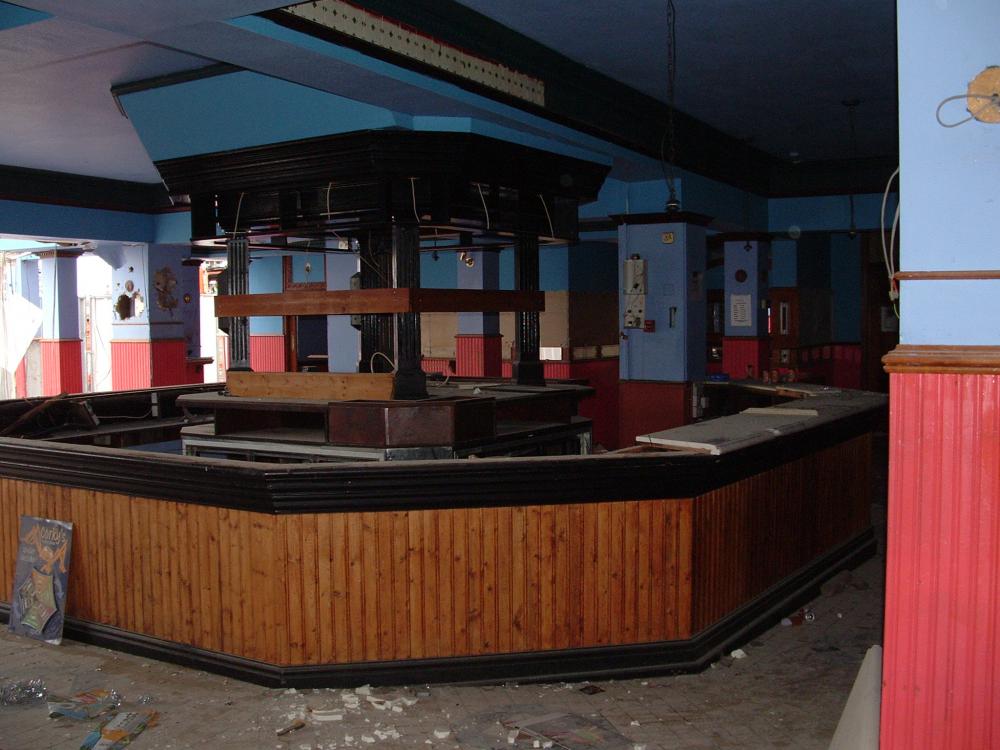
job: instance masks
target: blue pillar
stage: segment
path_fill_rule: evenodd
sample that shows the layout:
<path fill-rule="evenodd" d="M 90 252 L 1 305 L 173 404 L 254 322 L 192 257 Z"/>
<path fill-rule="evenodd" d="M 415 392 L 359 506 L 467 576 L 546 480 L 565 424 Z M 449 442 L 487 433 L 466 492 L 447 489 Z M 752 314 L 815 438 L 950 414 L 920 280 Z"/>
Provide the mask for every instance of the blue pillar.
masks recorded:
<path fill-rule="evenodd" d="M 63 392 L 78 393 L 83 391 L 83 366 L 79 319 L 79 304 L 77 292 L 77 260 L 82 251 L 74 250 L 53 250 L 39 252 L 39 291 L 43 311 L 40 346 L 43 395 L 52 395 Z"/>

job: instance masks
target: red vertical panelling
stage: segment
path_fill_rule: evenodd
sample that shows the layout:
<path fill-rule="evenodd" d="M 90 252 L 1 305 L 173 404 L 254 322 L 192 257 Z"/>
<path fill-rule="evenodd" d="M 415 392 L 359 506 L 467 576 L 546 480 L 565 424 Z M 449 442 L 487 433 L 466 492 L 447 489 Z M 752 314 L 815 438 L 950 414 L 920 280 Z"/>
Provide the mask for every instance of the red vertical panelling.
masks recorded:
<path fill-rule="evenodd" d="M 83 391 L 82 341 L 78 339 L 50 340 L 43 339 L 39 341 L 42 367 L 42 395 L 48 396 L 63 393 L 79 393 Z"/>
<path fill-rule="evenodd" d="M 595 388 L 595 395 L 582 400 L 579 406 L 580 415 L 593 420 L 593 438 L 595 444 L 599 444 L 610 450 L 619 448 L 618 416 L 619 358 L 573 362 L 570 366 L 569 377 L 586 379 L 591 387 Z"/>
<path fill-rule="evenodd" d="M 421 361 L 422 370 L 426 373 L 441 373 L 447 375 L 454 375 L 453 365 L 455 361 L 444 358 L 428 358 L 424 357 Z"/>
<path fill-rule="evenodd" d="M 18 398 L 27 398 L 27 380 L 26 363 L 24 359 L 22 359 L 15 371 L 15 393 Z"/>
<path fill-rule="evenodd" d="M 189 373 L 186 360 L 186 344 L 184 340 L 153 340 L 151 344 L 152 362 L 152 372 L 151 385 L 155 387 L 184 384 L 188 382 Z"/>
<path fill-rule="evenodd" d="M 691 409 L 690 405 L 691 391 L 689 383 L 646 381 L 619 381 L 619 447 L 633 446 L 637 435 L 673 428 L 690 422 Z"/>
<path fill-rule="evenodd" d="M 250 335 L 250 363 L 251 369 L 257 372 L 285 372 L 285 338 L 281 335 Z"/>
<path fill-rule="evenodd" d="M 456 374 L 461 376 L 482 377 L 501 377 L 501 335 L 470 335 L 462 334 L 455 337 L 456 349 Z"/>
<path fill-rule="evenodd" d="M 569 362 L 553 361 L 543 361 L 543 377 L 547 380 L 559 380 L 571 378 L 571 366 Z"/>
<path fill-rule="evenodd" d="M 768 339 L 756 338 L 726 337 L 723 341 L 723 355 L 722 372 L 727 374 L 733 379 L 743 379 L 748 378 L 760 379 L 764 370 L 769 367 L 769 343 Z"/>
<path fill-rule="evenodd" d="M 127 390 L 149 388 L 151 383 L 151 348 L 149 340 L 116 340 L 111 342 L 112 376 L 112 390 Z"/>
<path fill-rule="evenodd" d="M 891 374 L 890 480 L 881 741 L 882 750 L 983 750 L 1000 747 L 1000 520 L 1000 375 L 906 374 Z"/>

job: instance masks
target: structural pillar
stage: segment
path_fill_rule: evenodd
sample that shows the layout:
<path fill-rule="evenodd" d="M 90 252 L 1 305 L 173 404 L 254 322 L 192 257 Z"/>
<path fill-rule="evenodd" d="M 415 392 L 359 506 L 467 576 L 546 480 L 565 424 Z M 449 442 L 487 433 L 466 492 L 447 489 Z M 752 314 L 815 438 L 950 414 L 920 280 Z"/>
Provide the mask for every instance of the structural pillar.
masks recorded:
<path fill-rule="evenodd" d="M 361 322 L 361 355 L 358 365 L 358 372 L 390 372 L 393 368 L 394 339 L 393 334 L 393 316 L 389 314 L 365 314 L 360 316 Z M 369 231 L 360 238 L 359 256 L 360 262 L 360 283 L 362 289 L 385 288 L 392 286 L 391 278 L 392 248 L 392 232 L 384 228 L 377 228 Z"/>
<path fill-rule="evenodd" d="M 426 376 L 421 365 L 421 342 L 420 319 L 418 312 L 394 314 L 395 339 L 396 345 L 395 399 L 418 399 L 427 397 Z M 392 228 L 392 266 L 393 288 L 420 288 L 419 229 L 417 225 L 394 224 Z"/>
<path fill-rule="evenodd" d="M 456 375 L 475 377 L 502 377 L 502 348 L 498 313 L 460 312 L 458 316 L 458 333 L 456 337 Z M 458 267 L 457 277 L 459 289 L 495 290 L 499 288 L 500 270 L 499 253 L 491 250 L 477 251 L 467 251 L 457 257 Z"/>
<path fill-rule="evenodd" d="M 686 424 L 693 420 L 697 400 L 695 385 L 704 379 L 707 355 L 706 332 L 707 325 L 705 283 L 707 217 L 687 212 L 631 214 L 614 217 L 619 224 L 620 322 L 621 342 L 619 365 L 619 446 L 633 445 L 636 436 Z"/>
<path fill-rule="evenodd" d="M 767 266 L 770 249 L 770 236 L 751 233 L 726 234 L 714 239 L 722 242 L 724 255 L 724 312 L 723 371 L 734 379 L 761 379 L 770 364 L 770 354 L 765 303 L 768 285 Z"/>
<path fill-rule="evenodd" d="M 886 588 L 880 743 L 881 750 L 958 750 L 1000 747 L 1000 504 L 1000 333 L 995 314 L 1000 288 L 996 275 L 996 208 L 1000 203 L 1000 109 L 986 98 L 946 100 L 966 93 L 969 83 L 998 63 L 995 30 L 1000 27 L 1000 5 L 993 0 L 969 0 L 959 3 L 897 3 L 900 149 L 900 345 L 884 359 L 890 378 L 889 487 L 887 526 Z M 936 110 L 944 123 L 955 123 L 978 111 L 989 119 L 947 128 L 938 123 Z"/>
<path fill-rule="evenodd" d="M 200 352 L 200 300 L 197 263 L 191 263 L 186 249 L 153 245 L 123 245 L 112 272 L 114 318 L 111 343 L 112 383 L 114 390 L 138 389 L 183 384 L 203 381 Z"/>
<path fill-rule="evenodd" d="M 248 239 L 246 235 L 237 233 L 227 239 L 226 245 L 227 249 L 228 295 L 244 295 L 249 293 L 249 256 Z M 248 317 L 238 316 L 229 319 L 229 369 L 237 371 L 250 371 L 250 338 Z"/>
<path fill-rule="evenodd" d="M 82 341 L 80 337 L 79 306 L 77 291 L 77 260 L 82 251 L 76 250 L 39 251 L 40 291 L 43 312 L 41 337 L 39 341 L 42 381 L 42 395 L 48 396 L 63 393 L 78 393 L 83 391 L 83 374 Z"/>
<path fill-rule="evenodd" d="M 540 385 L 545 384 L 543 366 L 540 360 L 540 317 L 538 312 L 515 312 L 515 337 L 512 368 L 512 376 L 516 383 L 524 385 Z M 537 233 L 522 231 L 516 235 L 514 266 L 515 289 L 519 291 L 537 291 L 540 285 L 539 272 L 539 246 Z"/>

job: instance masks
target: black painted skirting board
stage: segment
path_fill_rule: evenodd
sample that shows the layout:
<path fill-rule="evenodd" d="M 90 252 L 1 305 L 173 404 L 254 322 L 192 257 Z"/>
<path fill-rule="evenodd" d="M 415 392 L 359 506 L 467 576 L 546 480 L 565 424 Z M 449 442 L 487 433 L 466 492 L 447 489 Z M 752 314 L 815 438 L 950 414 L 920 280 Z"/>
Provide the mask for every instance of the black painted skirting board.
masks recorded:
<path fill-rule="evenodd" d="M 355 686 L 359 684 L 390 685 L 434 683 L 459 683 L 627 678 L 663 674 L 700 671 L 725 652 L 747 642 L 814 595 L 821 583 L 841 570 L 855 567 L 876 553 L 875 533 L 869 529 L 772 587 L 757 598 L 691 639 L 647 644 L 511 654 L 402 661 L 282 667 L 137 634 L 109 626 L 67 618 L 65 636 L 83 642 L 213 672 L 267 686 L 307 688 Z M 7 622 L 10 606 L 0 602 L 0 621 Z"/>

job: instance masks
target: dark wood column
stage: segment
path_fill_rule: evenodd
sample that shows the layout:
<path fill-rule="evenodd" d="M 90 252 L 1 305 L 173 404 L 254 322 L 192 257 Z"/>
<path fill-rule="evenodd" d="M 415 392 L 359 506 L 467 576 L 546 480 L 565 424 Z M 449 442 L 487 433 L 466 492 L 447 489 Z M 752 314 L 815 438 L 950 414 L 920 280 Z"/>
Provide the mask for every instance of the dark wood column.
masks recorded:
<path fill-rule="evenodd" d="M 226 242 L 227 249 L 228 293 L 232 295 L 249 293 L 249 257 L 248 240 L 246 234 L 233 234 Z M 235 316 L 230 319 L 228 334 L 229 340 L 230 370 L 250 370 L 249 331 L 248 318 L 244 316 Z"/>
<path fill-rule="evenodd" d="M 397 369 L 395 383 L 395 397 L 399 399 L 427 398 L 426 376 L 421 367 L 421 342 L 420 317 L 418 313 L 402 313 L 394 315 Z M 392 228 L 392 262 L 393 286 L 397 288 L 420 288 L 419 227 L 413 224 L 395 224 Z"/>
<path fill-rule="evenodd" d="M 540 336 L 540 318 L 538 312 L 516 312 L 515 317 L 515 331 L 514 360 L 512 364 L 512 374 L 516 383 L 526 385 L 535 385 L 544 384 L 544 376 L 542 364 L 539 358 Z M 539 287 L 539 246 L 537 233 L 521 231 L 517 234 L 515 250 L 515 289 L 519 291 L 537 291 Z"/>
<path fill-rule="evenodd" d="M 358 368 L 358 372 L 390 372 L 392 368 L 391 362 L 394 353 L 392 316 L 387 314 L 362 314 L 361 319 L 361 356 Z M 390 229 L 371 230 L 360 238 L 360 276 L 362 289 L 386 288 L 392 286 L 390 262 L 391 258 L 392 238 Z M 374 356 L 378 352 L 384 354 L 386 358 Z"/>

